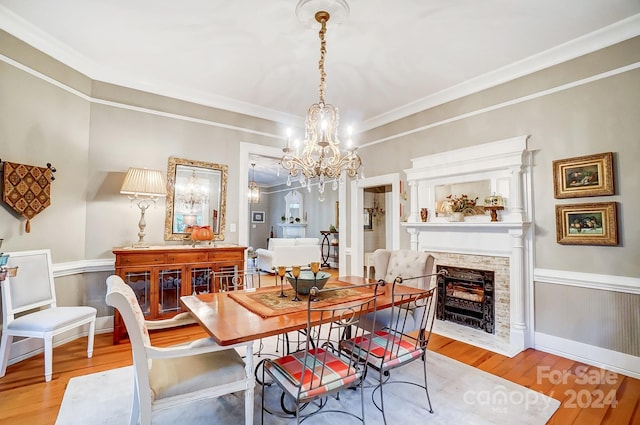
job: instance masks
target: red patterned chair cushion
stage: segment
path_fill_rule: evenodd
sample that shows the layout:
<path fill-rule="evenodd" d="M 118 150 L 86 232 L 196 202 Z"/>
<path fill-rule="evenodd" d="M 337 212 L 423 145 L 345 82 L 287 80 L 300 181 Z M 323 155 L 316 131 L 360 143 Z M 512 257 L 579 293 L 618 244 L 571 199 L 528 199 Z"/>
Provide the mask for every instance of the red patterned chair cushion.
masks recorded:
<path fill-rule="evenodd" d="M 415 340 L 406 338 L 406 336 L 402 339 L 397 335 L 380 330 L 373 333 L 369 355 L 368 363 L 379 369 L 388 369 L 422 356 L 424 350 L 415 346 Z M 368 340 L 371 334 L 349 341 L 354 345 L 356 350 L 360 347 L 368 345 Z M 389 346 L 389 350 L 387 350 L 387 342 L 390 341 Z M 345 341 L 345 348 L 349 348 Z"/>
<path fill-rule="evenodd" d="M 361 373 L 350 368 L 347 362 L 332 352 L 321 349 L 311 349 L 306 359 L 308 364 L 304 365 L 305 357 L 305 352 L 301 351 L 273 360 L 271 363 L 267 362 L 265 366 L 270 367 L 272 372 L 286 378 L 285 382 L 279 379 L 285 386 L 289 380 L 288 388 L 295 394 L 295 387 L 299 386 L 304 373 L 304 380 L 301 386 L 300 398 L 303 399 L 317 396 L 355 381 L 360 378 Z M 324 363 L 325 367 L 323 376 L 320 376 Z"/>

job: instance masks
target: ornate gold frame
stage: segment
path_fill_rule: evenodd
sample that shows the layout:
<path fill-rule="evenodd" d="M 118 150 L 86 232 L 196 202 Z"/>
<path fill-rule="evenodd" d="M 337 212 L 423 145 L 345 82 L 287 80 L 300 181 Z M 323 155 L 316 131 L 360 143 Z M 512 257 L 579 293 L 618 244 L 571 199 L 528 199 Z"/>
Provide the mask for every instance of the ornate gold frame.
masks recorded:
<path fill-rule="evenodd" d="M 228 166 L 223 164 L 211 163 L 180 158 L 170 157 L 168 161 L 166 211 L 164 239 L 168 241 L 171 240 L 183 240 L 189 238 L 189 233 L 174 231 L 175 201 L 175 187 L 177 166 L 192 167 L 196 172 L 198 168 L 220 172 L 220 185 L 219 200 L 217 214 L 218 226 L 212 228 L 214 231 L 214 240 L 225 240 L 224 236 L 226 219 L 226 213 L 228 170 Z M 214 225 L 212 211 L 210 211 L 202 225 Z M 211 209 L 216 211 L 216 208 Z"/>
<path fill-rule="evenodd" d="M 603 202 L 601 203 L 567 204 L 555 206 L 557 242 L 560 244 L 573 245 L 597 245 L 618 246 L 617 204 L 614 202 Z"/>
<path fill-rule="evenodd" d="M 557 160 L 553 161 L 554 194 L 557 199 L 581 197 L 606 196 L 615 194 L 613 174 L 613 156 L 612 152 L 603 153 Z"/>

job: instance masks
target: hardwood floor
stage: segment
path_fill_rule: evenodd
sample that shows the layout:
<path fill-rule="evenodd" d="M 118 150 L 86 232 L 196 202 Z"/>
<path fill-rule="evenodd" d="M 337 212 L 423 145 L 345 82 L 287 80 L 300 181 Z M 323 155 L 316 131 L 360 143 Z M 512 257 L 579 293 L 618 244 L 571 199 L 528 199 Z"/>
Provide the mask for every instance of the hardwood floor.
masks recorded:
<path fill-rule="evenodd" d="M 562 405 L 548 423 L 553 425 L 640 424 L 640 380 L 609 372 L 571 360 L 535 350 L 529 349 L 512 358 L 507 357 L 438 335 L 433 335 L 429 348 L 434 351 L 498 376 L 548 395 L 561 401 Z M 79 339 L 54 349 L 53 380 L 48 383 L 44 383 L 44 360 L 42 354 L 7 367 L 6 377 L 0 378 L 0 424 L 23 425 L 39 424 L 43 425 L 54 424 L 68 381 L 74 377 L 128 365 L 132 363 L 130 347 L 126 339 L 118 345 L 112 345 L 112 334 L 96 334 L 93 359 L 86 359 L 86 338 Z M 151 337 L 154 345 L 163 346 L 208 336 L 198 325 L 152 332 Z"/>

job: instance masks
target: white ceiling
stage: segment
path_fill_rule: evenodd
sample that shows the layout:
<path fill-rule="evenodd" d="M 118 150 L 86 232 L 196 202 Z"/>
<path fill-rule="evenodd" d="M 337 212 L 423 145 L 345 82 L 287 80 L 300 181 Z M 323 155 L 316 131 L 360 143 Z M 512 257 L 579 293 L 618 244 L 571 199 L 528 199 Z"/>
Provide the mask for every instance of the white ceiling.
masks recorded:
<path fill-rule="evenodd" d="M 94 79 L 131 87 L 273 120 L 288 126 L 301 126 L 307 107 L 318 100 L 319 27 L 300 23 L 295 12 L 297 0 L 59 0 L 0 0 L 0 27 Z M 626 0 L 347 0 L 351 10 L 344 24 L 328 23 L 326 67 L 327 77 L 326 101 L 340 107 L 341 123 L 353 124 L 356 134 L 429 107 L 607 45 L 640 33 L 640 0 Z"/>

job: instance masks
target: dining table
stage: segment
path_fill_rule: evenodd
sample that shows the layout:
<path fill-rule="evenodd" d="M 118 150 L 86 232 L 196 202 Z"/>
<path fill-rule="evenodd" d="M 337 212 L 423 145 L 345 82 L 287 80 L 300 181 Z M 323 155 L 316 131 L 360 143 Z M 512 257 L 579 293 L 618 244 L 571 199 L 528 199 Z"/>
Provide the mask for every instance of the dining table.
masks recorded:
<path fill-rule="evenodd" d="M 252 341 L 303 329 L 307 327 L 307 303 L 304 299 L 298 302 L 299 308 L 294 311 L 290 309 L 280 314 L 265 315 L 250 309 L 246 303 L 239 302 L 239 296 L 247 297 L 253 294 L 258 295 L 270 292 L 280 292 L 280 286 L 270 286 L 239 291 L 231 291 L 189 295 L 180 298 L 182 304 L 185 308 L 216 342 L 222 346 Z M 333 283 L 341 285 L 346 289 L 351 285 L 361 285 L 370 284 L 373 289 L 376 281 L 357 276 L 343 276 L 330 279 L 327 283 L 328 287 Z M 377 310 L 391 307 L 393 303 L 391 292 L 391 283 L 383 287 L 379 285 L 377 303 Z M 332 305 L 342 304 L 346 306 L 351 302 L 355 302 L 353 298 L 344 300 L 337 297 L 330 301 Z M 396 293 L 415 291 L 415 288 L 396 285 Z M 293 290 L 289 285 L 285 285 L 288 295 L 293 295 Z"/>

